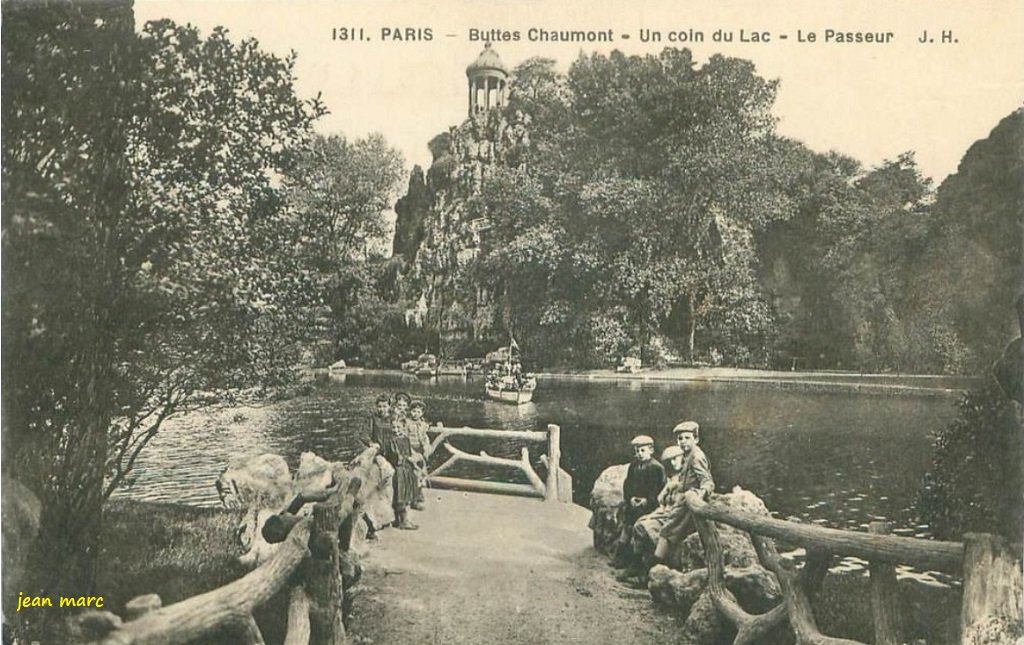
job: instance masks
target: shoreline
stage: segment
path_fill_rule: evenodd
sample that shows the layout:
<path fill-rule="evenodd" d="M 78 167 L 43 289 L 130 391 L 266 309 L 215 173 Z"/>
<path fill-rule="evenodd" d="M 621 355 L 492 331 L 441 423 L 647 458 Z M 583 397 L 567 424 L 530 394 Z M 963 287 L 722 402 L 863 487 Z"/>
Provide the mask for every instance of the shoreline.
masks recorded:
<path fill-rule="evenodd" d="M 587 370 L 579 372 L 538 372 L 537 376 L 543 378 L 563 378 L 583 380 L 626 380 L 646 382 L 672 382 L 718 384 L 748 384 L 772 388 L 798 389 L 829 392 L 852 392 L 897 395 L 903 394 L 944 396 L 961 394 L 981 382 L 981 377 L 963 376 L 931 375 L 864 374 L 853 372 L 827 371 L 783 371 L 736 368 L 667 368 L 663 369 L 642 369 L 635 373 L 619 373 L 609 369 Z"/>
<path fill-rule="evenodd" d="M 540 371 L 533 373 L 540 379 L 560 380 L 627 381 L 643 383 L 679 383 L 712 385 L 719 384 L 739 384 L 770 389 L 791 389 L 808 391 L 898 396 L 958 396 L 981 383 L 983 376 L 866 373 L 835 371 L 786 371 L 739 368 L 676 367 L 672 368 L 644 368 L 635 373 L 617 372 L 613 369 L 571 370 L 556 370 Z M 319 368 L 313 372 L 336 375 L 353 374 L 407 374 L 401 370 L 358 368 L 336 371 Z M 446 375 L 431 378 L 450 379 L 481 378 L 482 374 L 477 373 L 466 376 Z"/>

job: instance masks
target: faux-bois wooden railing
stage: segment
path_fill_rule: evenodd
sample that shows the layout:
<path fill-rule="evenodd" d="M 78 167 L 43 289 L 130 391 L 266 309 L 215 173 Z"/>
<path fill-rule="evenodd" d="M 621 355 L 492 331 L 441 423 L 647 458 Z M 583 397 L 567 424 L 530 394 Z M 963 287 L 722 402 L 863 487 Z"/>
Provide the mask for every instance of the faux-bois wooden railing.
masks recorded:
<path fill-rule="evenodd" d="M 572 477 L 560 467 L 560 426 L 550 423 L 545 431 L 524 431 L 445 427 L 440 425 L 429 428 L 428 432 L 436 434 L 430 445 L 428 456 L 443 447 L 449 455 L 448 459 L 427 473 L 427 480 L 432 486 L 477 492 L 509 494 L 542 498 L 547 501 L 572 503 Z M 522 447 L 520 460 L 492 456 L 481 450 L 477 456 L 453 446 L 450 440 L 454 437 L 466 437 L 547 444 L 547 453 L 538 458 L 547 470 L 546 479 L 542 479 L 532 466 L 528 447 Z M 441 475 L 460 462 L 502 468 L 520 472 L 530 483 L 522 484 L 453 477 Z"/>
<path fill-rule="evenodd" d="M 972 634 L 994 621 L 1015 623 L 1021 619 L 1022 588 L 1020 562 L 1005 540 L 986 534 L 967 534 L 963 543 L 888 536 L 889 528 L 886 522 L 873 522 L 866 533 L 806 525 L 742 511 L 714 502 L 705 502 L 694 492 L 685 498 L 704 547 L 710 594 L 717 610 L 738 629 L 733 645 L 758 644 L 769 631 L 788 619 L 798 645 L 864 645 L 858 641 L 831 637 L 819 632 L 808 597 L 819 589 L 835 556 L 853 556 L 868 560 L 876 645 L 894 645 L 904 642 L 898 613 L 897 589 L 894 565 L 899 564 L 963 575 L 964 589 L 961 616 L 962 643 L 972 642 Z M 766 613 L 754 615 L 746 612 L 726 587 L 723 554 L 715 522 L 726 524 L 749 533 L 761 564 L 776 575 L 785 601 Z M 792 561 L 779 555 L 773 539 L 805 548 L 808 561 L 799 572 Z"/>
<path fill-rule="evenodd" d="M 86 641 L 91 645 L 146 645 L 183 643 L 226 629 L 237 632 L 242 642 L 262 645 L 264 641 L 253 615 L 254 611 L 285 587 L 290 587 L 286 645 L 341 645 L 345 642 L 343 569 L 347 568 L 346 555 L 352 538 L 353 520 L 361 517 L 363 502 L 363 481 L 367 481 L 378 448 L 369 448 L 358 457 L 347 472 L 348 478 L 322 496 L 323 500 L 313 506 L 312 515 L 302 518 L 291 516 L 284 518 L 283 544 L 272 557 L 253 571 L 229 584 L 162 608 L 159 597 L 152 594 L 136 598 L 126 604 L 125 623 L 109 612 L 92 612 L 91 620 L 94 632 L 98 623 L 102 623 L 107 633 Z"/>

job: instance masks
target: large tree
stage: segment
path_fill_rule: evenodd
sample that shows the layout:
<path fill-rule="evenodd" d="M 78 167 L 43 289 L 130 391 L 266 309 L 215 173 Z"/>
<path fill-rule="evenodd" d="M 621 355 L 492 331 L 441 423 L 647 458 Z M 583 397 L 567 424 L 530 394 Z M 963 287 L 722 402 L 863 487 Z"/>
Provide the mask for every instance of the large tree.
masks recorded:
<path fill-rule="evenodd" d="M 698 67 L 688 50 L 667 49 L 658 56 L 584 55 L 574 62 L 566 76 L 555 74 L 549 60 L 532 59 L 515 69 L 509 112 L 523 111 L 531 118 L 530 147 L 518 160 L 524 162 L 517 190 L 503 190 L 498 172 L 483 191 L 493 252 L 482 260 L 505 303 L 503 318 L 533 321 L 523 333 L 527 344 L 543 336 L 543 350 L 558 361 L 602 363 L 633 347 L 647 358 L 655 336 L 670 331 L 693 348 L 698 329 L 706 335 L 705 345 L 728 336 L 728 342 L 764 346 L 760 336 L 771 318 L 756 285 L 756 259 L 751 232 L 789 214 L 790 203 L 773 160 L 777 153 L 770 112 L 776 84 L 758 76 L 750 62 L 717 56 Z M 729 314 L 740 307 L 753 314 L 744 318 Z"/>
<path fill-rule="evenodd" d="M 4 3 L 3 188 L 4 472 L 26 482 L 42 496 L 44 511 L 38 582 L 45 593 L 85 594 L 92 584 L 103 500 L 130 472 L 134 460 L 168 416 L 199 404 L 199 393 L 235 385 L 286 378 L 293 361 L 308 272 L 296 264 L 302 239 L 274 188 L 273 178 L 307 139 L 312 121 L 324 110 L 318 102 L 298 100 L 293 89 L 293 61 L 264 53 L 252 39 L 234 44 L 220 28 L 204 40 L 195 29 L 160 20 L 135 33 L 130 3 L 59 3 Z"/>

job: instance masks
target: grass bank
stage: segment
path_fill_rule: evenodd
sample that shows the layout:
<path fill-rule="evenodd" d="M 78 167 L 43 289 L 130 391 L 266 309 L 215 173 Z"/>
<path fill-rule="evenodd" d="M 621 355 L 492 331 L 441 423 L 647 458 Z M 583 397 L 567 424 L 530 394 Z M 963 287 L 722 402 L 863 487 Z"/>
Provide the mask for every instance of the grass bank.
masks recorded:
<path fill-rule="evenodd" d="M 153 593 L 158 594 L 166 606 L 237 580 L 247 572 L 237 561 L 240 549 L 234 536 L 242 513 L 212 508 L 204 508 L 116 499 L 108 502 L 104 509 L 104 527 L 94 595 L 103 597 L 105 609 L 123 616 L 125 604 L 136 596 Z M 20 613 L 29 641 L 54 642 L 60 632 L 60 609 L 41 608 Z M 279 642 L 283 640 L 288 598 L 282 593 L 267 603 L 256 618 L 268 642 Z M 235 642 L 236 634 L 226 632 L 213 634 L 197 643 L 214 645 Z"/>

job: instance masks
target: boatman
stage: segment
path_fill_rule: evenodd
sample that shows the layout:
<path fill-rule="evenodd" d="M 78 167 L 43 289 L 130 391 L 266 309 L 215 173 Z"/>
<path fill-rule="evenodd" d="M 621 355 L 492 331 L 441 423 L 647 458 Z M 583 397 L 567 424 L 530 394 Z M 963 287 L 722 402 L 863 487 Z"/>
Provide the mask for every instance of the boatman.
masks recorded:
<path fill-rule="evenodd" d="M 694 491 L 701 499 L 706 500 L 714 491 L 715 487 L 707 457 L 699 446 L 699 424 L 694 421 L 682 421 L 673 428 L 677 444 L 682 449 L 684 457 L 682 466 L 679 472 L 679 489 L 684 493 L 684 497 L 678 497 L 671 516 L 662 528 L 654 554 L 656 562 L 667 562 L 670 555 L 678 552 L 678 548 L 682 540 L 695 530 L 685 495 L 689 491 Z"/>
<path fill-rule="evenodd" d="M 631 559 L 630 540 L 634 523 L 642 516 L 654 510 L 658 505 L 658 496 L 665 484 L 666 477 L 663 465 L 653 458 L 654 450 L 654 441 L 650 436 L 640 435 L 633 438 L 631 443 L 635 457 L 629 465 L 623 487 L 622 527 L 616 546 L 615 561 L 620 564 L 627 564 Z"/>

